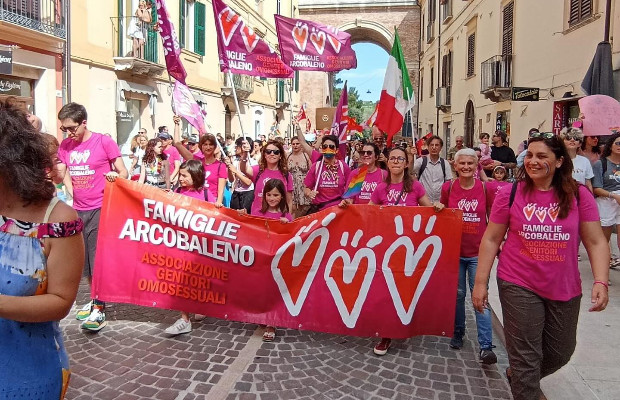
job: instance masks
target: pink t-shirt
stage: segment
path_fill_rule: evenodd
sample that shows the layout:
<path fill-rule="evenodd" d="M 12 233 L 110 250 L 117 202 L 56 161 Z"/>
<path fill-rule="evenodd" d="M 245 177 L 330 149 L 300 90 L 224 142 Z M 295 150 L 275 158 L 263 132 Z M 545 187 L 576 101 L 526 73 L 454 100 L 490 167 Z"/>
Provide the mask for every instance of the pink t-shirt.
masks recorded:
<path fill-rule="evenodd" d="M 511 187 L 512 183 L 507 181 L 500 181 L 492 180 L 486 182 L 486 187 L 488 192 L 492 194 L 491 204 L 494 202 L 495 198 L 501 189 L 507 186 Z M 506 189 L 510 191 L 512 189 Z"/>
<path fill-rule="evenodd" d="M 342 161 L 336 159 L 336 163 L 332 167 L 331 172 L 325 164 L 321 165 L 321 161 L 318 161 L 312 165 L 304 181 L 305 186 L 313 190 L 317 181 L 317 176 L 320 170 L 317 189 L 318 193 L 314 199 L 313 204 L 326 203 L 320 208 L 323 209 L 336 204 L 340 201 L 342 196 L 346 190 L 348 178 L 350 174 L 350 169 L 348 165 Z"/>
<path fill-rule="evenodd" d="M 253 215 L 260 216 L 269 219 L 273 219 L 278 220 L 282 217 L 282 213 L 280 212 L 271 212 L 267 211 L 263 214 L 259 209 L 255 215 L 253 212 Z M 292 221 L 293 219 L 291 214 L 287 212 L 284 216 L 288 221 Z"/>
<path fill-rule="evenodd" d="M 368 204 L 371 198 L 371 194 L 375 191 L 378 185 L 384 181 L 387 175 L 387 171 L 377 168 L 374 172 L 366 174 L 362 187 L 360 194 L 353 197 L 352 199 L 354 204 Z M 359 172 L 359 168 L 352 171 L 347 182 L 346 187 L 348 188 L 352 178 Z"/>
<path fill-rule="evenodd" d="M 557 198 L 553 190 L 547 191 L 533 190 L 525 195 L 523 181 L 518 186 L 512 207 L 509 208 L 510 189 L 500 190 L 492 207 L 490 221 L 499 224 L 509 224 L 509 229 L 506 241 L 500 254 L 497 275 L 501 279 L 529 289 L 543 298 L 559 301 L 566 301 L 581 294 L 581 282 L 578 268 L 577 257 L 579 242 L 579 222 L 600 221 L 596 203 L 593 196 L 585 186 L 579 185 L 579 204 L 575 198 L 567 219 L 558 219 Z"/>
<path fill-rule="evenodd" d="M 419 199 L 426 195 L 426 191 L 420 182 L 414 180 L 411 192 L 407 193 L 402 192 L 403 190 L 403 183 L 392 184 L 388 185 L 387 183 L 383 182 L 378 185 L 376 190 L 372 193 L 371 198 L 372 203 L 378 205 L 415 206 L 419 206 Z"/>
<path fill-rule="evenodd" d="M 258 215 L 258 213 L 262 207 L 263 190 L 264 190 L 265 183 L 271 179 L 278 179 L 283 182 L 287 192 L 293 192 L 293 185 L 292 174 L 288 172 L 286 179 L 279 170 L 271 170 L 267 169 L 260 172 L 260 166 L 256 165 L 252 166 L 253 172 L 252 179 L 254 183 L 254 199 L 251 208 L 251 215 Z"/>
<path fill-rule="evenodd" d="M 205 192 L 207 195 L 207 201 L 214 203 L 217 201 L 219 179 L 228 179 L 228 174 L 226 165 L 222 162 L 218 160 L 208 165 L 204 162 L 203 158 L 203 164 L 205 171 Z"/>
<path fill-rule="evenodd" d="M 322 154 L 318 151 L 315 149 L 313 149 L 311 155 L 311 162 L 314 163 L 319 160 Z"/>
<path fill-rule="evenodd" d="M 171 176 L 175 171 L 175 161 L 179 161 L 182 163 L 183 159 L 179 152 L 174 146 L 170 145 L 162 152 L 167 155 L 167 159 L 169 162 L 169 166 L 170 172 L 169 172 Z"/>
<path fill-rule="evenodd" d="M 88 140 L 81 142 L 68 138 L 63 140 L 58 149 L 58 159 L 67 166 L 73 186 L 74 201 L 73 206 L 76 210 L 83 211 L 101 208 L 106 179 L 104 175 L 112 170 L 112 165 L 117 158 L 122 156 L 116 143 L 110 138 L 99 133 L 91 132 L 92 136 Z"/>
<path fill-rule="evenodd" d="M 440 202 L 449 208 L 458 209 L 462 210 L 463 214 L 463 228 L 462 232 L 460 257 L 477 257 L 481 240 L 487 225 L 487 204 L 491 204 L 493 195 L 486 186 L 486 197 L 482 182 L 476 179 L 472 188 L 466 190 L 461 187 L 458 180 L 451 182 L 446 182 L 442 185 Z"/>
<path fill-rule="evenodd" d="M 204 189 L 198 191 L 191 187 L 180 187 L 177 189 L 177 193 L 183 194 L 183 195 L 205 201 L 204 193 Z"/>

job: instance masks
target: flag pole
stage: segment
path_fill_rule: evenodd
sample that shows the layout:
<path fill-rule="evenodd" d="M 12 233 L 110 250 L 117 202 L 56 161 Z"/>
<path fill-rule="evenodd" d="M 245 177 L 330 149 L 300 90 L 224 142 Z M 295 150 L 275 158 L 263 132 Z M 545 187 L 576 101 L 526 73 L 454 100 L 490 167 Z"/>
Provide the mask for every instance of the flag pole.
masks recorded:
<path fill-rule="evenodd" d="M 409 109 L 410 123 L 412 131 L 411 134 L 412 134 L 412 138 L 415 144 L 416 133 L 417 134 L 416 130 L 414 127 L 413 119 L 411 111 L 412 111 L 413 107 L 413 106 L 410 108 Z M 411 93 L 409 93 L 409 88 L 407 88 L 407 92 L 409 97 L 409 102 L 411 102 Z"/>
<path fill-rule="evenodd" d="M 289 102 L 290 120 L 289 131 L 287 137 L 288 137 L 290 138 L 294 136 L 292 135 L 294 127 L 293 120 L 293 116 L 292 97 L 292 84 L 289 84 Z"/>
<path fill-rule="evenodd" d="M 240 108 L 237 96 L 232 74 L 230 70 L 228 70 L 228 73 L 229 81 L 231 85 L 236 108 L 236 111 L 238 118 L 241 131 L 241 137 L 246 137 L 243 127 L 240 112 Z"/>

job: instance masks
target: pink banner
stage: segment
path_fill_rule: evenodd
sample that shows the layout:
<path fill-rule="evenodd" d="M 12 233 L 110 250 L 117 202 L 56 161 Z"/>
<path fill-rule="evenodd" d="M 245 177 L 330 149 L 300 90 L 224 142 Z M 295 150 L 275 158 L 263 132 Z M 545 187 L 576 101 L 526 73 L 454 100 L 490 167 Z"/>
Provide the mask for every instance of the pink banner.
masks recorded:
<path fill-rule="evenodd" d="M 604 95 L 591 95 L 581 98 L 578 102 L 583 121 L 583 132 L 585 136 L 598 136 L 611 135 L 620 131 L 620 103 L 614 98 Z"/>
<path fill-rule="evenodd" d="M 171 21 L 165 4 L 165 0 L 156 0 L 156 3 L 158 19 L 157 23 L 161 37 L 168 74 L 178 81 L 185 83 L 187 74 L 181 61 L 180 56 L 181 51 L 178 39 L 175 32 L 174 27 Z"/>
<path fill-rule="evenodd" d="M 294 77 L 294 71 L 283 62 L 277 53 L 248 26 L 241 16 L 235 12 L 221 0 L 212 0 L 216 26 L 220 67 L 222 71 L 269 78 L 290 78 Z"/>
<path fill-rule="evenodd" d="M 355 69 L 357 65 L 356 53 L 351 46 L 351 35 L 336 28 L 305 20 L 289 18 L 274 14 L 282 60 L 294 70 L 319 71 L 338 71 L 346 69 Z"/>
<path fill-rule="evenodd" d="M 436 214 L 431 207 L 385 207 L 369 205 L 353 205 L 345 209 L 333 207 L 288 223 L 240 214 L 234 210 L 224 208 L 218 209 L 210 203 L 123 179 L 106 185 L 100 223 L 93 290 L 94 299 L 199 313 L 218 318 L 285 327 L 359 336 L 382 336 L 401 338 L 417 335 L 453 335 L 462 217 L 462 211 L 447 209 Z"/>
<path fill-rule="evenodd" d="M 348 97 L 347 82 L 345 81 L 336 110 L 334 116 L 331 129 L 331 134 L 337 136 L 341 147 L 339 150 L 344 153 L 340 155 L 344 157 L 346 153 L 347 134 L 348 118 Z"/>
<path fill-rule="evenodd" d="M 206 116 L 204 112 L 197 103 L 188 87 L 179 81 L 176 81 L 173 92 L 174 109 L 176 114 L 184 118 L 195 128 L 200 132 L 200 135 L 206 133 L 204 118 Z"/>

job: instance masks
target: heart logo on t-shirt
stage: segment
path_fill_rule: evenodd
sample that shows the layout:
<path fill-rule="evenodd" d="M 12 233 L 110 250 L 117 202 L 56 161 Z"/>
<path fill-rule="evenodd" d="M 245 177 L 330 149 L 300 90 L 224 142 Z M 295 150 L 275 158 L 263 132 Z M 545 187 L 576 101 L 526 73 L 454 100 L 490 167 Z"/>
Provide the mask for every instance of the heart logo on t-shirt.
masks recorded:
<path fill-rule="evenodd" d="M 543 224 L 547 214 L 547 208 L 545 207 L 540 207 L 536 209 L 535 214 L 538 220 Z"/>
<path fill-rule="evenodd" d="M 532 203 L 528 204 L 523 208 L 523 211 L 524 215 L 528 222 L 531 221 L 532 218 L 536 209 L 535 204 L 530 204 Z"/>
<path fill-rule="evenodd" d="M 556 222 L 557 218 L 559 214 L 559 206 L 556 204 L 552 204 L 549 209 L 547 213 L 548 213 L 548 215 L 552 221 L 552 222 Z"/>

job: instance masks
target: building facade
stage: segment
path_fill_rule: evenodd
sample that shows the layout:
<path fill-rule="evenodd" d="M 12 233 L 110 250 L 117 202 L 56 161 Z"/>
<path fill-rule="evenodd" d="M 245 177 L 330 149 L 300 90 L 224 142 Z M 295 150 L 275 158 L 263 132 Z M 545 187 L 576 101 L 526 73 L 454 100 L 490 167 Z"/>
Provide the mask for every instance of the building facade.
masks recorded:
<path fill-rule="evenodd" d="M 89 113 L 89 127 L 95 131 L 109 134 L 116 139 L 124 156 L 129 155 L 129 143 L 140 128 L 145 128 L 149 137 L 153 137 L 158 127 L 164 125 L 172 127 L 172 86 L 166 70 L 161 38 L 156 30 L 156 9 L 152 6 L 153 23 L 142 23 L 140 28 L 146 44 L 136 52 L 131 34 L 135 36 L 138 0 L 119 0 L 100 2 L 79 0 L 71 2 L 71 100 L 85 105 Z M 293 79 L 265 79 L 233 74 L 232 81 L 220 71 L 217 46 L 217 36 L 211 2 L 207 0 L 169 0 L 166 4 L 182 48 L 181 58 L 188 75 L 186 82 L 197 101 L 207 113 L 206 121 L 209 133 L 242 135 L 253 137 L 274 132 L 284 135 L 290 131 L 291 116 L 298 110 L 298 83 Z M 277 41 L 273 15 L 297 16 L 297 0 L 225 0 L 226 4 L 241 16 L 255 32 L 274 47 Z M 239 109 L 235 103 L 232 90 L 234 84 L 239 102 Z M 188 132 L 193 129 L 184 122 L 183 130 Z"/>
<path fill-rule="evenodd" d="M 67 94 L 63 89 L 65 80 L 64 67 L 66 61 L 67 15 L 68 0 L 40 1 L 2 0 L 0 4 L 0 101 L 10 98 L 22 106 L 25 110 L 38 116 L 43 121 L 43 130 L 57 134 L 56 116 Z"/>
<path fill-rule="evenodd" d="M 421 37 L 418 134 L 436 133 L 447 141 L 446 150 L 455 136 L 464 136 L 466 145 L 471 146 L 479 142 L 479 133 L 491 133 L 498 129 L 507 131 L 511 148 L 516 150 L 531 128 L 558 133 L 563 127 L 571 124 L 579 115 L 577 100 L 584 96 L 581 83 L 592 60 L 598 43 L 604 39 L 605 12 L 606 0 L 421 0 Z M 614 71 L 620 70 L 619 45 L 613 44 Z M 613 21 L 619 17 L 612 6 L 611 19 L 611 36 L 619 29 Z"/>

